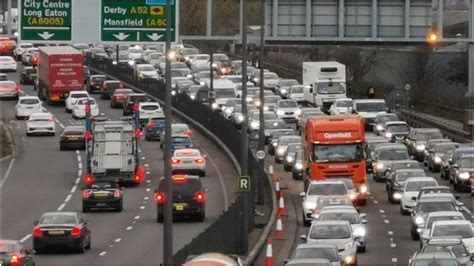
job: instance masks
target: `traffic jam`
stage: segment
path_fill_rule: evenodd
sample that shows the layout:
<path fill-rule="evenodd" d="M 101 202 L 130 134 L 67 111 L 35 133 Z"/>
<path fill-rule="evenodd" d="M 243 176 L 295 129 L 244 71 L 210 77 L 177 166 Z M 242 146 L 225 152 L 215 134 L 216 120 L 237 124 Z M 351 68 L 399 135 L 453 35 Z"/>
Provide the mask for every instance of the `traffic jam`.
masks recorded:
<path fill-rule="evenodd" d="M 474 260 L 474 240 L 471 207 L 460 201 L 461 197 L 471 200 L 474 189 L 474 148 L 471 143 L 458 143 L 447 138 L 438 128 L 413 128 L 388 106 L 384 99 L 351 99 L 346 94 L 346 66 L 337 62 L 304 62 L 302 81 L 288 79 L 266 69 L 261 80 L 260 69 L 249 65 L 247 81 L 242 78 L 242 60 L 232 60 L 224 53 L 207 54 L 188 44 L 173 44 L 168 56 L 171 60 L 172 95 L 187 95 L 191 100 L 199 102 L 230 120 L 239 131 L 246 122 L 248 135 L 253 139 L 263 129 L 266 148 L 266 169 L 270 166 L 283 179 L 299 188 L 301 218 L 297 217 L 305 233 L 295 237 L 295 248 L 285 265 L 358 265 L 362 253 L 369 254 L 376 243 L 368 241 L 373 222 L 364 211 L 370 203 L 371 190 L 385 187 L 385 201 L 399 212 L 411 230 L 405 233 L 420 244 L 406 264 L 413 266 L 436 265 L 471 265 Z M 166 200 L 173 201 L 173 218 L 188 222 L 203 222 L 206 218 L 207 189 L 200 179 L 209 179 L 207 153 L 200 149 L 189 124 L 173 121 L 171 132 L 165 132 L 164 108 L 170 108 L 121 81 L 87 67 L 86 59 L 96 63 L 111 63 L 117 70 L 124 69 L 132 73 L 137 81 L 164 80 L 166 57 L 163 45 L 50 45 L 26 43 L 11 43 L 10 55 L 0 56 L 0 71 L 19 74 L 20 85 L 0 73 L 0 98 L 16 100 L 15 118 L 25 124 L 28 139 L 40 135 L 57 136 L 59 153 L 78 150 L 86 155 L 81 183 L 82 212 L 50 211 L 41 215 L 31 229 L 33 244 L 31 248 L 16 240 L 0 240 L 1 265 L 34 265 L 34 257 L 58 246 L 84 253 L 94 244 L 94 225 L 83 219 L 84 213 L 101 216 L 101 211 L 121 212 L 127 199 L 127 190 L 142 186 L 150 178 L 139 154 L 140 147 L 154 143 L 164 150 L 164 134 L 171 134 L 173 199 L 168 199 L 162 177 L 154 193 L 154 222 L 163 223 Z M 61 105 L 75 123 L 58 130 L 54 115 L 47 110 L 50 105 Z M 118 109 L 122 118 L 111 121 L 99 107 L 104 103 L 112 110 Z M 242 110 L 243 81 L 247 88 L 247 117 Z M 26 95 L 21 87 L 32 84 L 36 95 Z M 259 107 L 263 105 L 264 122 L 261 126 Z M 264 97 L 260 99 L 260 85 L 264 88 Z"/>

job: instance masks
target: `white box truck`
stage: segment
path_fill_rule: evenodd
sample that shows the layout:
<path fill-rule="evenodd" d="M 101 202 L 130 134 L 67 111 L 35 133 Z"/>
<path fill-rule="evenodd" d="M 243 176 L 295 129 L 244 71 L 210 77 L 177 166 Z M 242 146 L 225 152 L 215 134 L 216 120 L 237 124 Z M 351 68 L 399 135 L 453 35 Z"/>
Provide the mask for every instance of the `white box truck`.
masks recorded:
<path fill-rule="evenodd" d="M 328 110 L 337 98 L 346 98 L 346 66 L 338 62 L 332 61 L 328 61 L 326 62 L 303 62 L 303 75 L 304 97 L 306 102 L 312 105 L 320 107 L 324 110 Z"/>

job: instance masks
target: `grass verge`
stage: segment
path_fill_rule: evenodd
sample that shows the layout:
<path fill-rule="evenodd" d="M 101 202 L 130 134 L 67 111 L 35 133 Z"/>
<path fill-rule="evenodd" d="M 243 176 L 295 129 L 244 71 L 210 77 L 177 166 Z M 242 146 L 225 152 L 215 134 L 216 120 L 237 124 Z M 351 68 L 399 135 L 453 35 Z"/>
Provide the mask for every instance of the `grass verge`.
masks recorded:
<path fill-rule="evenodd" d="M 5 123 L 2 121 L 0 121 L 0 139 L 1 143 L 0 148 L 0 159 L 5 157 L 11 155 L 13 150 L 13 145 L 12 140 L 10 136 L 7 128 Z"/>

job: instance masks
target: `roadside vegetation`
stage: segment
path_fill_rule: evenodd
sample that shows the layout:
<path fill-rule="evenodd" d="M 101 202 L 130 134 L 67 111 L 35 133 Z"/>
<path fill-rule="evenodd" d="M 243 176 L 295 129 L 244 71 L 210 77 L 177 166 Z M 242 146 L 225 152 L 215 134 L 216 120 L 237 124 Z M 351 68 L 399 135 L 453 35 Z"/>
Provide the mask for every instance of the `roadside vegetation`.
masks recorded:
<path fill-rule="evenodd" d="M 12 151 L 13 145 L 9 136 L 8 133 L 6 126 L 4 122 L 0 121 L 0 136 L 1 144 L 0 149 L 1 155 L 0 153 L 0 158 L 4 158 L 4 157 L 12 154 Z"/>

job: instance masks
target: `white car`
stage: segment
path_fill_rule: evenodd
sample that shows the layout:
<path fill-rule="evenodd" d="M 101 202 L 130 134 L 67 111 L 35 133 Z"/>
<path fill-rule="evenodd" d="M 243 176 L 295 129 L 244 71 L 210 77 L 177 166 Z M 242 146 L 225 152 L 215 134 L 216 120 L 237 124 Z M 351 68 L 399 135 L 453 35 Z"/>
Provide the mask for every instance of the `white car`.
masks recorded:
<path fill-rule="evenodd" d="M 358 99 L 353 101 L 353 112 L 363 117 L 365 121 L 366 130 L 373 128 L 373 124 L 375 121 L 376 116 L 380 113 L 387 113 L 388 108 L 384 99 Z"/>
<path fill-rule="evenodd" d="M 329 111 L 331 115 L 350 114 L 352 113 L 352 99 L 350 98 L 338 98 L 340 99 L 336 99 L 329 109 Z"/>
<path fill-rule="evenodd" d="M 99 109 L 98 105 L 95 100 L 96 99 L 90 98 L 79 98 L 74 105 L 72 113 L 73 118 L 85 118 L 86 114 L 86 106 L 88 102 L 90 106 L 90 114 L 93 118 L 94 117 L 99 115 Z"/>
<path fill-rule="evenodd" d="M 435 221 L 432 226 L 431 231 L 429 237 L 460 237 L 466 248 L 471 254 L 474 253 L 474 241 L 473 226 L 470 220 L 452 220 L 446 221 L 440 220 L 442 221 Z"/>
<path fill-rule="evenodd" d="M 163 111 L 159 103 L 157 102 L 140 102 L 139 105 L 139 116 L 140 120 L 144 120 L 148 121 L 151 118 L 155 118 L 164 116 L 163 115 Z"/>
<path fill-rule="evenodd" d="M 143 54 L 144 50 L 140 47 L 139 46 L 136 46 L 128 48 L 128 55 L 130 60 L 133 60 L 142 59 Z"/>
<path fill-rule="evenodd" d="M 152 79 L 159 79 L 159 75 L 156 69 L 150 64 L 138 64 L 140 65 L 136 65 L 136 75 L 139 80 Z"/>
<path fill-rule="evenodd" d="M 288 94 L 288 99 L 290 99 L 294 100 L 298 102 L 302 102 L 305 101 L 304 96 L 304 86 L 300 85 L 293 85 L 295 86 L 290 86 L 288 90 L 289 90 L 287 96 Z"/>
<path fill-rule="evenodd" d="M 210 55 L 208 54 L 197 54 L 190 60 L 191 64 L 196 65 L 208 65 L 208 63 L 210 59 Z"/>
<path fill-rule="evenodd" d="M 25 65 L 29 62 L 29 58 L 33 56 L 34 53 L 39 51 L 39 49 L 35 47 L 30 47 L 32 48 L 27 48 L 23 53 L 21 58 L 22 63 Z"/>
<path fill-rule="evenodd" d="M 344 263 L 347 265 L 357 265 L 357 248 L 360 244 L 360 238 L 354 235 L 349 222 L 341 220 L 337 221 L 314 221 L 311 226 L 307 235 L 301 235 L 300 238 L 307 241 L 305 243 L 328 244 L 332 244 L 336 245 L 339 251 L 339 255 L 343 258 Z"/>
<path fill-rule="evenodd" d="M 33 46 L 33 44 L 29 43 L 20 43 L 13 51 L 14 58 L 17 60 L 21 60 L 23 54 L 26 50 L 26 49 L 34 47 Z"/>
<path fill-rule="evenodd" d="M 0 56 L 0 71 L 11 71 L 15 72 L 17 69 L 17 64 L 13 57 L 9 56 Z"/>
<path fill-rule="evenodd" d="M 172 174 L 197 174 L 202 177 L 206 175 L 206 161 L 205 157 L 201 155 L 200 151 L 197 149 L 179 149 L 174 151 L 173 158 L 172 156 L 171 162 Z"/>
<path fill-rule="evenodd" d="M 43 108 L 42 103 L 38 97 L 34 96 L 23 96 L 19 98 L 18 102 L 15 106 L 15 115 L 17 119 L 28 118 L 31 114 L 43 112 Z"/>
<path fill-rule="evenodd" d="M 357 249 L 360 252 L 366 252 L 366 243 L 365 241 L 367 230 L 366 226 L 367 222 L 365 218 L 367 214 L 359 214 L 356 208 L 352 206 L 327 206 L 320 211 L 318 220 L 320 221 L 341 220 L 349 222 L 354 235 L 360 238 L 360 244 Z"/>
<path fill-rule="evenodd" d="M 313 181 L 309 184 L 306 192 L 301 192 L 299 197 L 302 197 L 303 221 L 305 226 L 309 226 L 314 219 L 313 215 L 313 211 L 317 206 L 316 202 L 320 196 L 333 195 L 348 195 L 349 192 L 344 182 L 340 181 L 335 181 L 328 180 L 324 181 Z"/>
<path fill-rule="evenodd" d="M 29 118 L 26 123 L 26 135 L 29 136 L 36 134 L 44 134 L 55 135 L 55 123 L 53 119 L 53 115 L 50 113 L 34 113 L 29 116 Z"/>
<path fill-rule="evenodd" d="M 0 98 L 18 98 L 20 93 L 20 89 L 19 86 L 13 81 L 8 80 L 4 81 L 0 81 Z"/>
<path fill-rule="evenodd" d="M 278 118 L 287 121 L 297 122 L 296 121 L 300 114 L 301 116 L 301 110 L 298 105 L 298 103 L 294 100 L 279 100 L 276 105 L 276 107 L 275 111 L 277 115 Z"/>
<path fill-rule="evenodd" d="M 427 213 L 426 220 L 422 217 L 418 218 L 417 224 L 418 226 L 417 231 L 420 235 L 420 239 L 422 243 L 426 241 L 429 237 L 431 234 L 431 229 L 434 222 L 437 221 L 444 220 L 442 221 L 457 220 L 465 220 L 464 216 L 462 212 L 452 211 L 437 211 L 433 212 Z"/>
<path fill-rule="evenodd" d="M 418 196 L 419 192 L 423 187 L 432 186 L 437 186 L 438 184 L 434 178 L 430 177 L 413 177 L 406 180 L 401 197 L 400 204 L 400 210 L 402 214 L 408 214 L 410 210 L 413 210 L 416 205 L 416 201 L 412 198 L 416 198 Z"/>
<path fill-rule="evenodd" d="M 72 112 L 73 107 L 77 100 L 77 99 L 82 98 L 88 98 L 90 97 L 87 91 L 71 91 L 65 101 L 65 109 L 68 113 Z"/>

